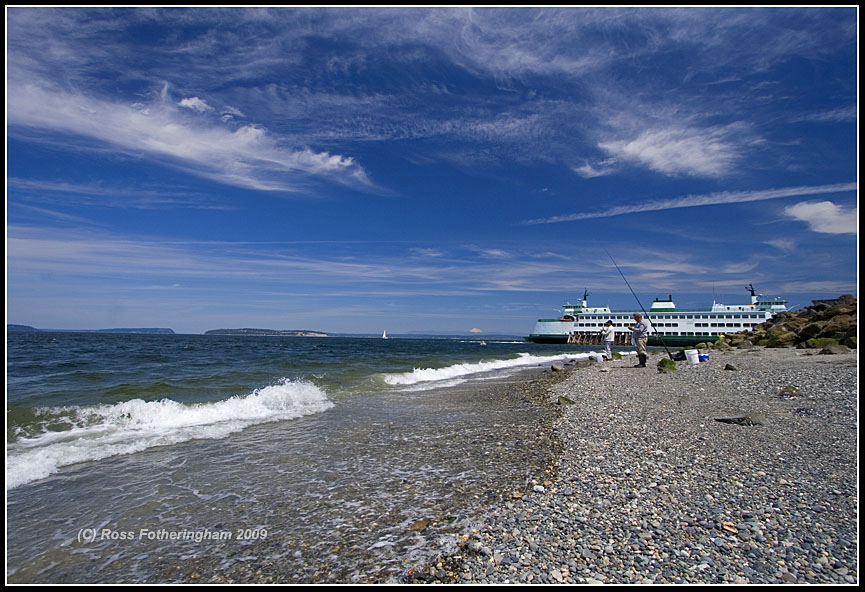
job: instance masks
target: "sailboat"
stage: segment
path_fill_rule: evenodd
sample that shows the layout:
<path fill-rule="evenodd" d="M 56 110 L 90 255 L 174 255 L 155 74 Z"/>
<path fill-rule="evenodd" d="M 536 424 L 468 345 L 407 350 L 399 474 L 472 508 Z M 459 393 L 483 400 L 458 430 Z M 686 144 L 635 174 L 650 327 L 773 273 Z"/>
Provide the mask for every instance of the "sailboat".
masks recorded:
<path fill-rule="evenodd" d="M 384 330 L 382 334 L 381 339 L 388 339 L 386 332 L 386 330 Z"/>

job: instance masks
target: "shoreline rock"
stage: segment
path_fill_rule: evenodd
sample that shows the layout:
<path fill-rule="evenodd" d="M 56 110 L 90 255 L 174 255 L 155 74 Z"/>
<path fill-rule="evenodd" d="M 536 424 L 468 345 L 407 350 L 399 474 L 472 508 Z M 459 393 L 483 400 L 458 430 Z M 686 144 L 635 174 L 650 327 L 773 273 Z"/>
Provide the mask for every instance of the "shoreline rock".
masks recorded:
<path fill-rule="evenodd" d="M 812 305 L 799 310 L 781 313 L 750 331 L 746 331 L 729 335 L 717 343 L 746 348 L 753 344 L 769 347 L 824 348 L 830 345 L 842 345 L 852 349 L 857 348 L 857 299 L 852 295 L 847 294 L 831 301 L 815 301 Z"/>

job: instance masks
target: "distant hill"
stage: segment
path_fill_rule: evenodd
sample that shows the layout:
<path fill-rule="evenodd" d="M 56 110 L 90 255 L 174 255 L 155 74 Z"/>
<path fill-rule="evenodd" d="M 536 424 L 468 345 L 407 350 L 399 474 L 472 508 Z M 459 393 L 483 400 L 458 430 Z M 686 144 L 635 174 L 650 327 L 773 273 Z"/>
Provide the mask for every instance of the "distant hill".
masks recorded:
<path fill-rule="evenodd" d="M 276 330 L 268 329 L 243 328 L 239 329 L 219 329 L 206 331 L 204 335 L 238 335 L 261 336 L 277 336 L 326 337 L 329 335 L 320 331 L 302 330 Z"/>
<path fill-rule="evenodd" d="M 13 324 L 7 324 L 7 332 L 76 332 L 99 333 L 136 334 L 176 334 L 171 328 L 116 328 L 93 330 L 71 330 L 49 329 L 38 329 L 30 326 Z"/>
<path fill-rule="evenodd" d="M 106 333 L 122 333 L 126 334 L 130 333 L 137 334 L 176 334 L 171 328 L 114 328 L 112 329 L 106 329 L 96 330 L 93 332 Z"/>

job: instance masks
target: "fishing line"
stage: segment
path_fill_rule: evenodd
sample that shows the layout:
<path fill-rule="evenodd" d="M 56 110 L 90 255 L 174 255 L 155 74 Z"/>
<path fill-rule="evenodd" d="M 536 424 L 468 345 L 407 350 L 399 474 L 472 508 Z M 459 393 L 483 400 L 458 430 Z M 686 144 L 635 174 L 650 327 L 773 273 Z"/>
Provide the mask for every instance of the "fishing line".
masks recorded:
<path fill-rule="evenodd" d="M 609 252 L 605 250 L 605 251 L 610 258 L 617 270 L 618 271 L 636 300 L 646 319 L 648 320 L 649 316 L 627 279 Z M 658 332 L 653 323 L 650 322 L 651 327 L 654 332 L 656 337 L 658 338 L 670 359 L 672 360 L 673 356 L 668 349 L 663 339 Z"/>

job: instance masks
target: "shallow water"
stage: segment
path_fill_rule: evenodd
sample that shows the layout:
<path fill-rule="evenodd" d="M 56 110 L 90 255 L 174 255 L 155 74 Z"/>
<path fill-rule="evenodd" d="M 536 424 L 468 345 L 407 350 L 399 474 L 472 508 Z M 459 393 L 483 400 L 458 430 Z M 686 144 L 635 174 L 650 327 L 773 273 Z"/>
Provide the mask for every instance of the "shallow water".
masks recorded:
<path fill-rule="evenodd" d="M 434 380 L 417 380 L 416 363 L 433 358 L 436 345 L 414 343 L 407 362 L 398 362 L 399 353 L 378 362 L 366 355 L 360 363 L 327 366 L 313 359 L 313 371 L 286 373 L 273 383 L 284 399 L 290 390 L 291 412 L 297 411 L 297 384 L 315 394 L 324 393 L 326 408 L 249 423 L 224 435 L 214 435 L 233 413 L 249 413 L 250 394 L 239 396 L 242 403 L 228 409 L 223 385 L 231 381 L 254 383 L 269 372 L 266 351 L 248 377 L 235 364 L 170 372 L 141 370 L 142 382 L 177 383 L 188 390 L 188 373 L 199 377 L 209 372 L 223 398 L 197 403 L 185 401 L 174 416 L 192 413 L 196 421 L 165 427 L 172 414 L 160 415 L 159 426 L 145 406 L 146 426 L 108 423 L 121 441 L 142 441 L 146 431 L 167 435 L 188 432 L 163 444 L 150 442 L 139 451 L 54 467 L 53 473 L 7 490 L 7 576 L 10 582 L 186 582 L 205 581 L 356 582 L 397 581 L 411 568 L 453 547 L 483 507 L 509 487 L 542 477 L 551 442 L 538 437 L 549 423 L 551 411 L 530 401 L 524 384 L 537 374 L 535 365 L 506 365 L 478 373 L 459 372 L 455 366 L 518 358 L 526 344 L 514 353 L 440 352 L 433 362 L 440 371 Z M 39 440 L 51 435 L 91 453 L 107 421 L 75 419 L 74 424 L 49 430 L 38 418 L 20 422 L 9 449 L 18 453 L 22 440 L 39 441 L 43 450 L 56 444 Z M 94 381 L 104 390 L 104 383 L 138 370 L 116 367 Z M 20 397 L 20 386 L 40 381 L 18 381 L 9 398 L 20 412 L 30 400 Z M 77 409 L 127 404 L 131 400 L 72 405 Z M 93 378 L 94 360 L 75 368 Z M 332 361 L 340 344 L 326 343 Z M 144 387 L 132 385 L 124 388 L 139 395 Z M 39 402 L 51 396 L 33 388 Z M 294 344 L 295 353 L 314 344 Z M 387 377 L 398 377 L 396 386 L 388 385 Z M 67 397 L 84 403 L 79 392 Z M 54 390 L 65 378 L 52 378 Z M 364 344 L 348 343 L 341 347 L 358 348 Z M 297 355 L 291 364 L 303 366 Z M 89 379 L 76 376 L 75 385 Z"/>
<path fill-rule="evenodd" d="M 323 414 L 251 428 L 228 439 L 187 442 L 72 468 L 33 485 L 9 492 L 9 580 L 35 582 L 155 582 L 213 580 L 223 576 L 237 581 L 358 582 L 397 580 L 414 565 L 453 546 L 481 508 L 510 486 L 521 486 L 532 476 L 542 478 L 550 449 L 536 447 L 535 437 L 548 412 L 514 394 L 503 397 L 507 385 L 497 382 L 478 387 L 466 385 L 424 392 L 407 401 L 405 395 L 386 395 L 349 399 Z M 192 540 L 165 540 L 174 535 Z"/>

